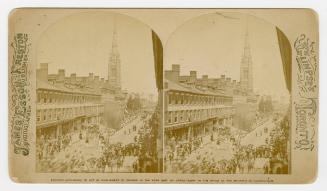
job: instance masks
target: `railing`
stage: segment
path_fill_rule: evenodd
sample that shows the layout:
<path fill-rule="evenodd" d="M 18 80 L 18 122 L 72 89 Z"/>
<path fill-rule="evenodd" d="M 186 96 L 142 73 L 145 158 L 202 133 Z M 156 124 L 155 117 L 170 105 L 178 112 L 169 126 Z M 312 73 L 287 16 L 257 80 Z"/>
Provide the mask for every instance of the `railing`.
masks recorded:
<path fill-rule="evenodd" d="M 172 111 L 189 110 L 196 110 L 213 109 L 230 109 L 228 108 L 232 109 L 234 108 L 233 106 L 223 105 L 169 105 L 168 107 L 168 111 Z"/>
<path fill-rule="evenodd" d="M 41 114 L 40 116 L 39 116 L 41 120 L 35 122 L 39 125 L 40 124 L 44 124 L 56 122 L 63 120 L 72 120 L 78 117 L 86 116 L 86 117 L 99 115 L 104 112 L 104 108 L 103 105 L 99 104 L 100 105 L 87 106 L 83 106 L 67 107 L 63 108 L 61 107 L 41 109 L 37 108 L 38 113 L 40 110 Z M 46 120 L 42 120 L 42 119 L 45 114 L 46 116 Z M 93 107 L 91 108 L 82 108 L 81 110 L 81 107 Z M 63 111 L 61 110 L 66 110 L 68 109 L 71 111 Z M 49 110 L 51 118 L 49 119 Z M 77 108 L 78 111 L 73 111 Z M 59 109 L 61 111 L 56 111 Z"/>

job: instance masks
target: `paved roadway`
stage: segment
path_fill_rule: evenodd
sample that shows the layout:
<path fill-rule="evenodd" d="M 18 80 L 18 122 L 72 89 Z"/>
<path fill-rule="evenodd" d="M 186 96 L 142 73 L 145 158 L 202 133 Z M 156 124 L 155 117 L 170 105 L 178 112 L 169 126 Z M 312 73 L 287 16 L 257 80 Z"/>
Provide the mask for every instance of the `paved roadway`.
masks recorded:
<path fill-rule="evenodd" d="M 275 127 L 275 124 L 271 116 L 268 120 L 261 124 L 252 131 L 247 134 L 243 137 L 241 139 L 241 145 L 247 145 L 251 144 L 257 147 L 258 146 L 265 145 L 266 143 L 266 139 L 269 138 L 271 130 Z M 267 128 L 267 132 L 264 131 L 265 128 Z"/>
<path fill-rule="evenodd" d="M 171 173 L 192 173 L 192 166 L 200 166 L 202 159 L 205 158 L 211 160 L 217 161 L 225 159 L 228 160 L 232 158 L 233 156 L 233 147 L 231 142 L 226 140 L 227 141 L 222 141 L 219 145 L 214 141 L 210 141 L 210 136 L 212 135 L 207 135 L 203 137 L 203 145 L 199 148 L 195 150 L 183 160 L 176 161 L 176 160 L 170 164 L 169 165 L 168 157 L 166 163 L 165 171 Z M 218 136 L 214 134 L 214 137 L 218 137 Z"/>
<path fill-rule="evenodd" d="M 55 158 L 51 160 L 52 163 L 63 162 L 67 162 L 71 160 L 71 158 L 82 158 L 86 159 L 93 158 L 98 158 L 101 153 L 99 147 L 98 135 L 94 138 L 90 138 L 88 143 L 85 142 L 85 136 L 83 136 L 83 140 L 76 139 L 65 149 L 56 154 Z M 138 130 L 144 125 L 145 121 L 149 119 L 150 116 L 147 116 L 147 118 L 142 120 L 141 116 L 138 116 L 130 122 L 110 136 L 109 140 L 111 144 L 112 143 L 116 143 L 120 142 L 124 145 L 134 142 L 134 137 L 138 135 Z M 123 167 L 118 172 L 130 172 L 133 170 L 132 167 L 133 162 L 136 160 L 136 157 L 132 156 L 125 157 Z M 133 131 L 133 126 L 136 125 L 136 131 Z M 74 136 L 78 136 L 80 132 L 76 132 Z M 113 171 L 116 171 L 115 167 Z M 83 134 L 85 135 L 84 131 Z"/>
<path fill-rule="evenodd" d="M 195 165 L 199 165 L 202 159 L 203 158 L 207 158 L 210 160 L 218 161 L 224 159 L 228 160 L 232 159 L 234 153 L 232 144 L 229 140 L 222 141 L 220 145 L 216 145 L 216 141 L 212 142 L 209 139 L 210 135 L 206 135 L 208 136 L 203 137 L 204 143 L 201 147 L 194 151 L 189 155 L 182 161 L 175 161 L 170 165 L 167 158 L 166 165 L 166 172 L 176 172 L 180 171 L 185 172 L 190 172 L 192 171 L 191 167 Z M 246 145 L 251 144 L 255 146 L 266 145 L 266 138 L 269 138 L 270 131 L 274 128 L 275 124 L 271 116 L 271 118 L 259 125 L 258 127 L 241 138 L 241 144 Z M 263 173 L 262 167 L 267 161 L 267 159 L 261 158 L 256 158 L 255 164 L 256 172 L 251 173 Z M 234 136 L 241 132 L 233 132 Z M 265 134 L 264 129 L 267 128 L 267 132 Z M 182 169 L 179 168 L 182 167 Z"/>
<path fill-rule="evenodd" d="M 138 135 L 138 131 L 143 127 L 145 122 L 149 117 L 148 115 L 146 119 L 142 119 L 141 116 L 137 116 L 137 117 L 120 129 L 110 136 L 109 141 L 111 143 L 117 143 L 119 142 L 123 144 L 124 145 L 126 145 L 130 143 L 134 143 L 134 137 Z M 133 126 L 136 125 L 136 131 L 133 131 Z"/>

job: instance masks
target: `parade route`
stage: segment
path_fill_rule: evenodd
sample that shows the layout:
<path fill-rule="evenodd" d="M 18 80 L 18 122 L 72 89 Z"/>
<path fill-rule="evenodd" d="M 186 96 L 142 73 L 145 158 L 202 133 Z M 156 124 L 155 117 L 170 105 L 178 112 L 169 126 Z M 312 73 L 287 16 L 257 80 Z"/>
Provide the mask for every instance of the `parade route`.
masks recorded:
<path fill-rule="evenodd" d="M 205 160 L 215 161 L 224 160 L 228 160 L 232 159 L 234 153 L 233 152 L 233 147 L 231 142 L 226 140 L 222 141 L 218 144 L 217 143 L 217 139 L 213 140 L 215 141 L 210 141 L 210 137 L 211 136 L 207 135 L 203 137 L 202 138 L 204 143 L 198 148 L 194 150 L 188 155 L 183 159 L 174 160 L 174 161 L 166 163 L 166 172 L 173 173 L 193 173 L 191 172 L 195 170 L 193 168 L 201 166 L 201 163 Z M 214 137 L 218 137 L 215 133 Z"/>
<path fill-rule="evenodd" d="M 137 146 L 140 134 L 144 134 L 146 124 L 152 115 L 145 115 L 147 116 L 138 115 L 133 118 L 121 128 L 116 131 L 111 130 L 102 125 L 98 126 L 98 130 L 92 133 L 88 130 L 75 131 L 69 135 L 73 139 L 65 146 L 64 146 L 52 156 L 48 153 L 40 162 L 37 168 L 43 172 L 45 168 L 51 172 L 60 172 L 64 171 L 73 172 L 92 172 L 96 171 L 109 172 L 132 172 L 135 170 L 133 166 L 138 159 L 137 152 L 128 144 L 135 143 Z M 109 158 L 104 160 L 110 160 L 110 164 L 100 168 L 94 164 L 100 164 L 99 159 L 105 155 L 106 150 L 111 148 Z M 101 137 L 108 137 L 109 142 L 104 143 Z M 130 150 L 126 150 L 125 154 L 122 153 L 125 148 Z M 106 145 L 106 148 L 102 147 Z"/>
<path fill-rule="evenodd" d="M 138 135 L 138 130 L 144 125 L 144 121 L 141 118 L 141 116 L 137 116 L 137 117 L 120 129 L 110 136 L 109 141 L 111 143 L 121 143 L 124 145 L 126 145 L 135 142 L 134 138 Z M 133 126 L 136 126 L 136 130 L 133 130 Z"/>
<path fill-rule="evenodd" d="M 274 130 L 277 120 L 274 120 L 272 116 L 260 122 L 256 128 L 246 134 L 246 132 L 231 127 L 231 135 L 219 135 L 216 131 L 201 137 L 201 144 L 198 148 L 192 149 L 191 153 L 185 152 L 185 154 L 180 155 L 178 147 L 174 148 L 173 157 L 175 159 L 169 159 L 168 155 L 165 168 L 167 173 L 207 173 L 207 171 L 203 169 L 203 165 L 210 165 L 208 167 L 213 164 L 224 163 L 234 165 L 235 157 L 241 155 L 246 158 L 242 158 L 239 162 L 241 166 L 234 166 L 234 173 L 264 173 L 264 167 L 268 164 L 269 160 L 263 155 L 257 157 L 253 157 L 255 150 L 254 148 L 259 148 L 266 145 L 269 141 L 270 135 Z M 229 173 L 231 172 L 227 170 L 219 172 L 225 172 Z M 236 143 L 230 139 L 232 136 Z M 253 152 L 250 155 L 246 152 Z M 212 135 L 213 140 L 209 139 Z M 246 151 L 248 149 L 253 149 L 251 150 Z"/>

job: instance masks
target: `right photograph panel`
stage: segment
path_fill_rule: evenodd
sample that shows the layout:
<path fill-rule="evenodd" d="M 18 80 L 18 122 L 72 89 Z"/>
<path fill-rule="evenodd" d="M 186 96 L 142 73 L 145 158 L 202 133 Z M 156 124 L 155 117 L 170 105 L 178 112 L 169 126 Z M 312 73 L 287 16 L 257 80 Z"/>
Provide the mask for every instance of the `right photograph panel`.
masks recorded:
<path fill-rule="evenodd" d="M 224 13 L 216 12 L 194 18 L 177 28 L 166 43 L 164 58 L 164 172 L 169 173 L 198 174 L 287 174 L 291 173 L 290 135 L 291 65 L 291 48 L 286 36 L 275 26 L 259 18 L 250 15 L 238 13 Z"/>

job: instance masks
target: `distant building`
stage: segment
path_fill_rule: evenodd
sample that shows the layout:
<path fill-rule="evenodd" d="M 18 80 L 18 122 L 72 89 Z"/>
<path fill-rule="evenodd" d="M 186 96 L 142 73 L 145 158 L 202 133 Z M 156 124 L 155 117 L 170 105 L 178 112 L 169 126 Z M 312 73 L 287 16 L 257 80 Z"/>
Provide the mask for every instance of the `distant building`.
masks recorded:
<path fill-rule="evenodd" d="M 244 46 L 244 49 L 241 62 L 240 71 L 240 82 L 242 90 L 244 90 L 248 92 L 253 92 L 253 66 L 251 53 L 249 41 L 248 36 L 248 31 L 246 30 Z"/>
<path fill-rule="evenodd" d="M 251 93 L 244 89 L 242 89 L 241 84 L 235 80 L 233 80 L 229 77 L 222 75 L 218 78 L 209 78 L 208 75 L 203 75 L 202 78 L 198 78 L 197 73 L 196 71 L 190 71 L 190 75 L 188 75 L 180 76 L 180 65 L 174 64 L 173 64 L 171 70 L 165 70 L 165 79 L 167 79 L 174 82 L 181 83 L 192 86 L 210 90 L 215 91 L 219 91 L 229 95 L 239 95 L 246 96 Z"/>
<path fill-rule="evenodd" d="M 259 97 L 253 93 L 253 66 L 248 37 L 248 33 L 246 30 L 244 49 L 240 69 L 240 81 L 233 80 L 229 77 L 222 75 L 218 78 L 209 78 L 207 74 L 198 79 L 196 71 L 190 71 L 190 75 L 180 76 L 180 65 L 173 64 L 171 70 L 166 70 L 164 74 L 165 80 L 165 123 L 165 131 L 166 137 L 171 137 L 182 136 L 181 139 L 188 140 L 210 131 L 214 128 L 221 126 L 231 126 L 233 122 L 233 117 L 238 111 L 238 116 L 245 109 L 255 117 Z"/>
<path fill-rule="evenodd" d="M 112 47 L 109 59 L 108 70 L 108 78 L 109 86 L 114 88 L 115 90 L 120 91 L 121 89 L 121 62 L 120 55 L 118 49 L 117 37 L 116 26 L 114 26 L 113 36 L 112 41 Z"/>

